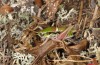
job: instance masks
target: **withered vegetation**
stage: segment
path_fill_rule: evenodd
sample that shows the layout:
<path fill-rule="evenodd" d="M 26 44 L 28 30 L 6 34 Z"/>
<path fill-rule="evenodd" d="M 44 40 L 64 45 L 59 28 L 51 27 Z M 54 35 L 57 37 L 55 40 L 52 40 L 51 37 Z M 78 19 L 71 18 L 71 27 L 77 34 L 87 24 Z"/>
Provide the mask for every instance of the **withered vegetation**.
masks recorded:
<path fill-rule="evenodd" d="M 100 65 L 100 1 L 98 0 L 0 0 L 0 65 Z"/>

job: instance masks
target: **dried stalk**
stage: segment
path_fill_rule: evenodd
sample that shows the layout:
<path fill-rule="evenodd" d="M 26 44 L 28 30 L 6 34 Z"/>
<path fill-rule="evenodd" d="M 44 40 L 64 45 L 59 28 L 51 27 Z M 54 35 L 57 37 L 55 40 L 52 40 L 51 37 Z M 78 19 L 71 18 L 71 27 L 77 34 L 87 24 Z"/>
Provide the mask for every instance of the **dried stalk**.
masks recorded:
<path fill-rule="evenodd" d="M 94 60 L 92 59 L 91 58 L 79 55 L 70 55 L 67 57 L 74 57 L 72 58 L 78 57 L 77 60 L 71 59 L 73 60 L 68 59 L 60 60 L 53 60 L 51 61 L 56 61 L 56 62 L 60 61 L 64 61 L 65 63 L 65 61 L 76 62 L 81 62 L 79 63 L 86 62 L 90 62 Z M 79 57 L 86 58 L 89 60 L 79 60 Z"/>
<path fill-rule="evenodd" d="M 78 23 L 80 23 L 82 17 L 82 13 L 83 9 L 84 0 L 81 0 L 80 9 L 79 14 Z"/>
<path fill-rule="evenodd" d="M 98 19 L 97 18 L 98 10 L 98 6 L 96 4 L 93 16 L 91 21 L 90 22 L 90 28 L 92 28 L 94 23 L 94 20 Z"/>

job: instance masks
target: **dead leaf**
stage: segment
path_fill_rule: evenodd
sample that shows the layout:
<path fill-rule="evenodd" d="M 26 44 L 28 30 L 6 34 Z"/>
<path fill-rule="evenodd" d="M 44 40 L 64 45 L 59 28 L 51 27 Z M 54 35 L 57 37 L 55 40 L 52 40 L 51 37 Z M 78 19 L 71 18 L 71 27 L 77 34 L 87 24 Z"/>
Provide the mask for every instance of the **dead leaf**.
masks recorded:
<path fill-rule="evenodd" d="M 42 4 L 42 0 L 34 0 L 36 5 L 39 7 L 41 7 L 43 3 Z"/>
<path fill-rule="evenodd" d="M 88 39 L 84 39 L 82 40 L 77 44 L 73 46 L 70 46 L 70 48 L 75 50 L 80 51 L 87 49 L 88 44 L 89 44 L 87 40 Z"/>
<path fill-rule="evenodd" d="M 4 5 L 0 8 L 0 14 L 4 14 L 2 15 L 13 12 L 15 10 L 13 8 L 6 4 Z"/>

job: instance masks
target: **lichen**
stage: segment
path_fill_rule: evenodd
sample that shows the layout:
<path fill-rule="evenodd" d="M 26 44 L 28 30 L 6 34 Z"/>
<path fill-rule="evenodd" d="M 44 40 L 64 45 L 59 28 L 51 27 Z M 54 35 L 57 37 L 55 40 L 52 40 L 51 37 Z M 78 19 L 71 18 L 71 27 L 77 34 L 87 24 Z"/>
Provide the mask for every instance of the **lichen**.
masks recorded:
<path fill-rule="evenodd" d="M 17 52 L 12 54 L 12 58 L 13 58 L 15 63 L 18 64 L 23 65 L 30 65 L 34 59 L 34 58 L 35 57 L 30 54 L 24 54 Z M 15 62 L 15 61 L 16 61 L 17 62 Z"/>
<path fill-rule="evenodd" d="M 64 20 L 68 20 L 74 17 L 75 14 L 77 14 L 77 12 L 73 7 L 70 11 L 69 9 L 69 13 L 68 11 L 64 9 L 64 8 L 63 6 L 59 12 L 58 10 L 58 19 L 62 21 L 63 23 Z"/>

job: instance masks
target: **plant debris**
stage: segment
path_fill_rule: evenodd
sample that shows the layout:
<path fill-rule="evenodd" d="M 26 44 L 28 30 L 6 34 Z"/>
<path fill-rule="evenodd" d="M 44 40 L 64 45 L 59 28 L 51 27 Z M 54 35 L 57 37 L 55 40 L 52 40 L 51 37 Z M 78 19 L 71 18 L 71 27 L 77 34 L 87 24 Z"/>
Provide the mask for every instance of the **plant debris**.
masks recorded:
<path fill-rule="evenodd" d="M 100 1 L 98 0 L 52 0 L 0 0 L 0 65 L 100 65 Z"/>

